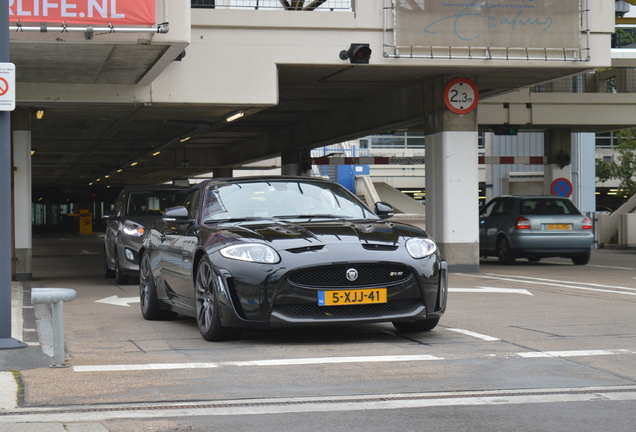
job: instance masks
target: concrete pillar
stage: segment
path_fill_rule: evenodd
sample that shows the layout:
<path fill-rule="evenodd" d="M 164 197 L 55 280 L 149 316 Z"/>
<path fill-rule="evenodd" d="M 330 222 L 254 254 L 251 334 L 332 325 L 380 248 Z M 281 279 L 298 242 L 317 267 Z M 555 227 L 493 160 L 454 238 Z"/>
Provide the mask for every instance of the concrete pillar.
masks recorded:
<path fill-rule="evenodd" d="M 595 192 L 596 188 L 595 163 L 595 133 L 575 133 L 573 136 L 572 159 L 572 182 L 574 187 L 572 199 L 575 204 L 584 213 L 596 211 L 596 197 Z"/>
<path fill-rule="evenodd" d="M 31 164 L 31 138 L 30 111 L 25 109 L 16 109 L 12 114 L 13 174 L 14 224 L 15 248 L 14 252 L 15 268 L 14 281 L 26 281 L 32 279 L 32 234 L 31 209 L 32 205 Z"/>
<path fill-rule="evenodd" d="M 427 231 L 436 241 L 444 258 L 448 261 L 451 271 L 466 272 L 479 272 L 479 257 L 478 212 L 479 208 L 478 195 L 479 190 L 478 163 L 478 139 L 476 111 L 461 115 L 452 113 L 444 104 L 442 93 L 444 86 L 452 77 L 440 77 L 431 88 L 426 103 L 433 105 L 427 118 L 425 166 L 426 172 L 426 223 Z"/>
<path fill-rule="evenodd" d="M 572 151 L 572 133 L 570 129 L 563 128 L 563 129 L 548 130 L 544 132 L 544 154 L 547 158 L 547 162 L 544 168 L 544 195 L 552 195 L 551 186 L 555 179 L 564 178 L 572 182 L 572 167 L 571 163 Z"/>
<path fill-rule="evenodd" d="M 310 176 L 312 167 L 310 150 L 292 149 L 281 152 L 281 175 L 298 176 Z"/>

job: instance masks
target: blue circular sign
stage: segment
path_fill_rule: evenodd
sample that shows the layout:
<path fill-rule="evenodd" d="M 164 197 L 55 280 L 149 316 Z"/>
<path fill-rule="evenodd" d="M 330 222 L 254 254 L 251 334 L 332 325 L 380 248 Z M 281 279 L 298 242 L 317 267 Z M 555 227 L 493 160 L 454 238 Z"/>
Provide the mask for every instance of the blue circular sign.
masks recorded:
<path fill-rule="evenodd" d="M 568 179 L 564 178 L 558 178 L 552 182 L 551 187 L 551 191 L 552 195 L 556 196 L 565 197 L 570 197 L 572 193 L 573 189 L 572 184 Z"/>

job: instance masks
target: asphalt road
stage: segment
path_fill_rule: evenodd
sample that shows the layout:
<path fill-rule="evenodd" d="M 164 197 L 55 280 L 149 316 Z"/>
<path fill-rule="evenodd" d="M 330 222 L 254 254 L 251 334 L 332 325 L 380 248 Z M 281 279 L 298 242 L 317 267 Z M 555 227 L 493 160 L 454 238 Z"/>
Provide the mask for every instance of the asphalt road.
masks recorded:
<path fill-rule="evenodd" d="M 636 251 L 596 250 L 587 266 L 575 266 L 567 259 L 547 259 L 535 264 L 522 260 L 511 266 L 500 266 L 495 259 L 482 260 L 480 273 L 450 275 L 449 307 L 438 327 L 429 333 L 401 335 L 389 324 L 246 331 L 240 340 L 213 344 L 202 340 L 192 318 L 163 322 L 148 322 L 140 316 L 136 281 L 120 286 L 102 276 L 101 240 L 97 237 L 53 236 L 34 240 L 34 287 L 60 287 L 76 289 L 78 299 L 65 305 L 65 333 L 69 368 L 55 368 L 25 362 L 9 368 L 20 369 L 24 390 L 20 409 L 0 417 L 0 429 L 13 422 L 49 422 L 93 424 L 109 431 L 238 430 L 280 431 L 285 430 L 311 431 L 315 430 L 418 431 L 445 429 L 455 431 L 635 431 L 633 409 L 636 404 Z M 46 331 L 28 336 L 32 343 L 47 345 Z M 45 330 L 46 317 L 36 312 L 38 325 Z"/>

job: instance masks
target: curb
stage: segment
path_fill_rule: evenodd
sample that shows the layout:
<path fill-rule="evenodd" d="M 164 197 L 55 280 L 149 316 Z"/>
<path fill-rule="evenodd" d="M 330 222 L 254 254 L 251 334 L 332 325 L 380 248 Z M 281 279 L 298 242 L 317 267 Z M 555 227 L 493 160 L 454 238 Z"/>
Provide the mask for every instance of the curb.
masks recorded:
<path fill-rule="evenodd" d="M 17 406 L 17 396 L 18 386 L 13 375 L 13 373 L 4 371 L 6 372 L 0 372 L 0 409 L 6 409 L 4 410 L 15 409 Z"/>

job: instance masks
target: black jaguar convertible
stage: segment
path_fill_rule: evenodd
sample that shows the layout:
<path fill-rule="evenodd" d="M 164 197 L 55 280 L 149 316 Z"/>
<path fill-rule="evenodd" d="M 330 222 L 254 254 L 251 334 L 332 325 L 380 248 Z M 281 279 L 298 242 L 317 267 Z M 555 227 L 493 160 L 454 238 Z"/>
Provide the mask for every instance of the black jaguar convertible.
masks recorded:
<path fill-rule="evenodd" d="M 181 206 L 170 208 L 146 232 L 140 254 L 140 295 L 142 316 L 150 320 L 175 318 L 179 314 L 195 317 L 200 332 L 206 340 L 219 341 L 239 337 L 242 328 L 390 322 L 401 332 L 428 331 L 436 326 L 446 307 L 447 289 L 447 264 L 441 258 L 434 241 L 420 228 L 390 220 L 394 210 L 389 205 L 377 202 L 373 212 L 348 190 L 333 182 L 307 177 L 271 176 L 211 180 L 192 187 Z"/>

